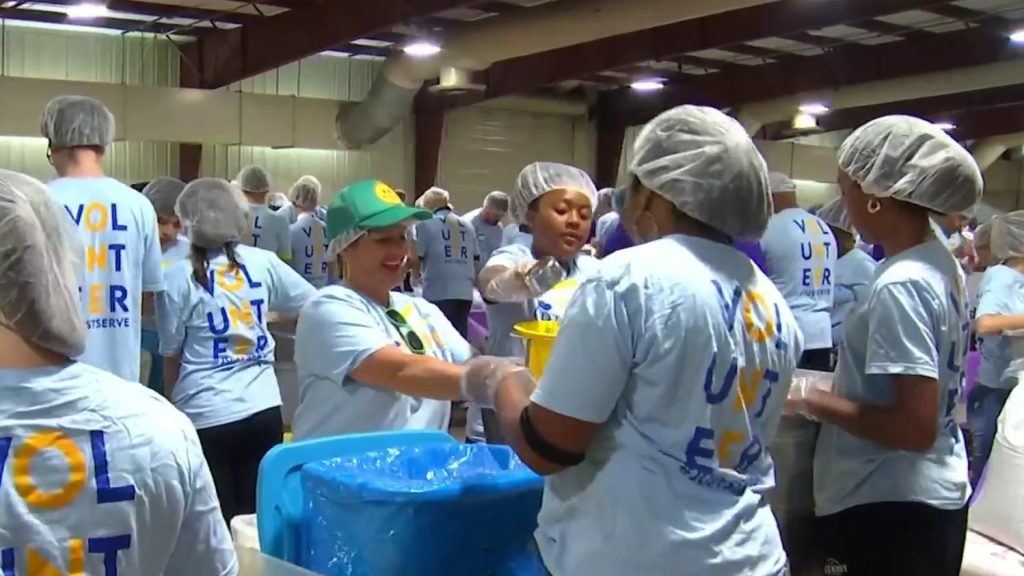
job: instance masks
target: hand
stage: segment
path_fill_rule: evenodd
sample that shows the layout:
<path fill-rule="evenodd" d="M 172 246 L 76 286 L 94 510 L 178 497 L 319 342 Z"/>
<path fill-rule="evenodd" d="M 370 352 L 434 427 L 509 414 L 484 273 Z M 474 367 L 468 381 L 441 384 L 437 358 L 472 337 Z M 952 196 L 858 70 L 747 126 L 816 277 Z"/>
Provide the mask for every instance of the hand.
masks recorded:
<path fill-rule="evenodd" d="M 833 383 L 832 379 L 834 374 L 822 372 L 798 369 L 794 372 L 793 381 L 784 405 L 784 413 L 788 415 L 800 414 L 812 420 L 816 420 L 811 411 L 811 401 L 816 395 L 831 392 Z"/>
<path fill-rule="evenodd" d="M 464 397 L 470 402 L 484 408 L 493 408 L 498 390 L 508 376 L 516 372 L 524 372 L 527 378 L 532 382 L 526 369 L 510 360 L 491 356 L 479 356 L 472 359 L 464 365 L 466 369 L 460 381 L 460 388 Z"/>

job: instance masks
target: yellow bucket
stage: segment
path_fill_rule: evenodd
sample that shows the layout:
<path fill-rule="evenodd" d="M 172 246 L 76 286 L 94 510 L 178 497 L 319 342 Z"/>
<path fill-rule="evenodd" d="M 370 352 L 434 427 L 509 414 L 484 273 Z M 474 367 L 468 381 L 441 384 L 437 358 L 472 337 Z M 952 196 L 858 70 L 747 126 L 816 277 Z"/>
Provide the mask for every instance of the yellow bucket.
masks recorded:
<path fill-rule="evenodd" d="M 550 356 L 558 331 L 558 323 L 554 321 L 536 320 L 514 324 L 513 333 L 524 339 L 526 350 L 526 361 L 528 369 L 534 377 L 539 380 L 543 374 L 546 365 Z"/>

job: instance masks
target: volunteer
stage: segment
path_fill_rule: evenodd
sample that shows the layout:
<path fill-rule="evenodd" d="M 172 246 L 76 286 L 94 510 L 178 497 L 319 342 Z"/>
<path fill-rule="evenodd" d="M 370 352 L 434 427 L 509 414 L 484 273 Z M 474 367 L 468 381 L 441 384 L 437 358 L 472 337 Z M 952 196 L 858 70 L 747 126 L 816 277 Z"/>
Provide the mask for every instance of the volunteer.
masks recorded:
<path fill-rule="evenodd" d="M 472 227 L 452 211 L 448 192 L 436 187 L 429 190 L 421 197 L 424 208 L 433 212 L 433 217 L 415 225 L 413 237 L 415 249 L 411 254 L 412 279 L 421 278 L 424 298 L 437 306 L 464 338 L 468 336 L 468 327 L 476 275 L 479 270 L 480 258 L 476 235 Z"/>
<path fill-rule="evenodd" d="M 993 223 L 997 217 L 994 217 L 986 222 L 981 224 L 974 232 L 974 240 L 973 244 L 975 253 L 974 262 L 974 271 L 984 271 L 992 263 L 991 242 L 991 236 Z"/>
<path fill-rule="evenodd" d="M 78 360 L 111 372 L 129 381 L 140 381 L 142 296 L 143 292 L 156 293 L 162 291 L 161 254 L 156 215 L 148 200 L 127 186 L 104 175 L 104 156 L 115 135 L 115 119 L 100 101 L 80 96 L 63 96 L 51 100 L 44 110 L 41 121 L 41 133 L 48 140 L 47 157 L 60 177 L 49 184 L 51 194 L 77 228 L 80 241 L 85 248 L 85 261 L 79 281 L 82 307 L 88 331 L 85 352 Z"/>
<path fill-rule="evenodd" d="M 592 215 L 592 227 L 589 239 L 590 244 L 596 242 L 597 232 L 597 223 L 606 215 L 614 212 L 613 202 L 616 191 L 614 188 L 607 187 L 598 190 L 596 197 L 594 213 Z"/>
<path fill-rule="evenodd" d="M 876 269 L 877 263 L 869 254 L 857 248 L 857 234 L 841 199 L 837 198 L 824 206 L 817 212 L 817 216 L 828 225 L 836 241 L 838 258 L 835 269 L 833 305 L 831 311 L 832 338 L 834 346 L 838 347 L 844 339 L 846 318 L 852 309 L 865 300 Z"/>
<path fill-rule="evenodd" d="M 967 421 L 972 443 L 971 458 L 971 477 L 974 484 L 980 479 L 992 449 L 996 431 L 996 422 L 1011 391 L 1018 384 L 1018 374 L 1024 366 L 1024 358 L 1015 358 L 1011 346 L 1012 336 L 1004 335 L 1004 331 L 1022 329 L 1024 325 L 1015 322 L 1014 316 L 1024 315 L 1024 211 L 1016 211 L 999 217 L 992 225 L 991 238 L 992 253 L 999 264 L 992 266 L 986 271 L 981 285 L 974 324 L 982 360 L 977 380 L 967 399 Z"/>
<path fill-rule="evenodd" d="M 262 167 L 250 165 L 242 169 L 235 178 L 248 203 L 248 219 L 250 230 L 242 241 L 246 244 L 275 253 L 286 262 L 291 261 L 292 255 L 288 220 L 274 212 L 267 204 L 267 197 L 271 189 L 270 176 Z"/>
<path fill-rule="evenodd" d="M 175 206 L 178 198 L 185 187 L 185 183 L 175 178 L 167 177 L 160 177 L 148 183 L 142 191 L 143 195 L 149 200 L 155 211 L 158 225 L 160 247 L 162 252 L 162 269 L 179 260 L 187 258 L 190 252 L 190 248 L 187 237 L 183 236 L 181 225 L 175 211 Z"/>
<path fill-rule="evenodd" d="M 304 175 L 297 180 L 291 187 L 287 196 L 289 202 L 277 213 L 286 218 L 290 225 L 295 223 L 299 215 L 295 202 L 297 193 L 314 189 L 319 197 L 322 187 L 320 182 L 316 177 L 309 175 Z M 319 204 L 310 211 L 315 217 Z"/>
<path fill-rule="evenodd" d="M 328 210 L 327 229 L 331 244 L 329 252 L 344 269 L 342 283 L 319 290 L 300 313 L 296 334 L 296 361 L 300 386 L 300 400 L 292 427 L 297 440 L 359 432 L 413 429 L 448 430 L 452 400 L 460 400 L 459 379 L 464 369 L 459 364 L 469 359 L 472 349 L 436 306 L 420 298 L 391 291 L 401 282 L 408 253 L 406 232 L 411 223 L 432 218 L 430 211 L 405 206 L 391 188 L 381 181 L 371 180 L 351 184 L 333 198 Z"/>
<path fill-rule="evenodd" d="M 0 346 L 5 351 L 0 360 L 0 497 L 3 504 L 0 544 L 6 574 L 108 574 L 114 565 L 123 574 L 181 574 L 215 576 L 238 573 L 237 563 L 228 528 L 222 517 L 210 473 L 191 423 L 156 393 L 103 370 L 72 360 L 81 355 L 87 344 L 87 330 L 77 290 L 84 252 L 61 207 L 51 202 L 44 184 L 21 174 L 0 169 L 0 234 L 4 238 L 0 268 Z M 76 568 L 76 541 L 80 560 Z"/>
<path fill-rule="evenodd" d="M 621 188 L 613 192 L 612 199 L 612 210 L 598 217 L 595 226 L 595 236 L 593 242 L 596 252 L 599 257 L 603 257 L 603 245 L 606 243 L 612 232 L 620 223 L 620 213 L 623 208 L 627 191 L 626 188 Z"/>
<path fill-rule="evenodd" d="M 474 230 L 480 255 L 480 262 L 486 263 L 492 253 L 502 246 L 503 231 L 501 223 L 508 211 L 509 199 L 505 192 L 495 191 L 488 194 L 484 199 L 483 206 L 467 213 L 462 217 Z"/>
<path fill-rule="evenodd" d="M 162 258 L 161 266 L 164 270 L 177 261 L 188 258 L 191 249 L 187 237 L 182 235 L 181 225 L 175 211 L 176 202 L 185 186 L 184 182 L 171 177 L 160 177 L 146 184 L 141 192 L 150 201 L 156 214 Z M 148 387 L 158 391 L 163 391 L 163 363 L 159 353 L 159 341 L 152 300 L 146 298 L 143 303 L 143 312 L 141 337 L 144 366 L 148 366 L 148 374 L 143 374 Z"/>
<path fill-rule="evenodd" d="M 254 513 L 258 465 L 265 454 L 283 438 L 280 392 L 273 368 L 275 343 L 267 326 L 270 313 L 295 316 L 315 289 L 271 252 L 239 244 L 247 229 L 245 200 L 232 185 L 220 179 L 206 178 L 192 181 L 178 198 L 177 212 L 188 233 L 192 248 L 189 260 L 178 262 L 164 272 L 167 288 L 157 306 L 161 354 L 165 357 L 165 392 L 179 410 L 186 414 L 195 426 L 211 469 L 225 518 Z"/>
<path fill-rule="evenodd" d="M 288 196 L 279 192 L 275 192 L 267 195 L 267 206 L 276 213 L 280 214 L 281 210 L 286 208 L 290 204 Z"/>
<path fill-rule="evenodd" d="M 982 176 L 971 155 L 949 136 L 929 122 L 906 116 L 887 116 L 865 124 L 848 137 L 838 152 L 839 180 L 844 204 L 856 230 L 868 241 L 885 247 L 886 260 L 879 264 L 864 304 L 848 314 L 833 391 L 794 389 L 791 407 L 823 421 L 816 448 L 814 490 L 827 573 L 881 576 L 958 576 L 966 531 L 966 504 L 970 491 L 964 442 L 954 415 L 961 383 L 969 324 L 962 271 L 945 246 L 930 230 L 929 213 L 955 214 L 973 207 L 982 193 Z"/>
<path fill-rule="evenodd" d="M 291 264 L 294 269 L 316 288 L 320 288 L 326 285 L 329 279 L 329 259 L 327 255 L 328 242 L 326 238 L 325 224 L 314 215 L 320 199 L 320 183 L 312 179 L 303 178 L 296 182 L 291 189 L 292 207 L 296 217 L 290 228 L 291 243 L 293 256 Z"/>
<path fill-rule="evenodd" d="M 466 397 L 485 406 L 495 401 L 505 437 L 524 462 L 547 478 L 536 538 L 544 562 L 552 575 L 618 576 L 623 575 L 780 576 L 786 573 L 786 556 L 775 519 L 764 496 L 776 483 L 769 449 L 801 350 L 801 337 L 795 320 L 774 284 L 730 244 L 732 238 L 758 238 L 770 220 L 771 204 L 765 163 L 740 123 L 711 108 L 684 106 L 664 112 L 649 123 L 637 138 L 630 171 L 633 178 L 622 219 L 640 245 L 604 260 L 596 274 L 581 285 L 565 315 L 554 350 L 536 390 L 526 370 L 487 356 L 469 362 L 465 381 Z"/>
<path fill-rule="evenodd" d="M 775 211 L 761 240 L 761 245 L 769 275 L 783 295 L 798 321 L 804 338 L 805 349 L 800 368 L 829 371 L 832 367 L 832 342 L 830 313 L 833 307 L 835 266 L 837 260 L 836 241 L 827 225 L 819 218 L 798 206 L 796 184 L 782 173 L 772 172 L 769 177 Z"/>

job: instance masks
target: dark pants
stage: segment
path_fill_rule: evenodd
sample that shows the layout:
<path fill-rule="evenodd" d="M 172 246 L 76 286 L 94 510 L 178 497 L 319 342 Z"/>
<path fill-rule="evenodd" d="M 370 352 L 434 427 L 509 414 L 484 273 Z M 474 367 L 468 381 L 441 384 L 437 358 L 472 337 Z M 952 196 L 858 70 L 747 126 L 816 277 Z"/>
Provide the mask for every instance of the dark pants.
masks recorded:
<path fill-rule="evenodd" d="M 283 426 L 280 406 L 256 413 L 242 420 L 219 426 L 198 430 L 199 439 L 212 474 L 224 518 L 229 522 L 234 516 L 255 513 L 257 476 L 261 460 L 268 451 L 283 440 Z"/>
<path fill-rule="evenodd" d="M 472 307 L 472 300 L 439 300 L 433 302 L 442 312 L 455 328 L 464 338 L 468 338 L 468 333 L 469 317 Z"/>
<path fill-rule="evenodd" d="M 830 348 L 826 349 L 821 349 L 805 350 L 802 354 L 798 367 L 802 369 L 830 372 L 834 370 L 833 359 L 833 350 Z"/>
<path fill-rule="evenodd" d="M 991 453 L 997 429 L 997 421 L 1011 391 L 1010 389 L 991 388 L 982 384 L 977 384 L 972 388 L 967 400 L 967 424 L 971 441 L 970 465 L 971 471 L 970 475 L 972 486 L 976 486 L 981 477 Z"/>
<path fill-rule="evenodd" d="M 921 503 L 907 502 L 885 502 L 856 506 L 832 515 L 819 518 L 825 561 L 823 574 L 827 575 L 858 576 L 959 576 L 967 530 L 967 507 L 956 510 L 942 510 Z"/>

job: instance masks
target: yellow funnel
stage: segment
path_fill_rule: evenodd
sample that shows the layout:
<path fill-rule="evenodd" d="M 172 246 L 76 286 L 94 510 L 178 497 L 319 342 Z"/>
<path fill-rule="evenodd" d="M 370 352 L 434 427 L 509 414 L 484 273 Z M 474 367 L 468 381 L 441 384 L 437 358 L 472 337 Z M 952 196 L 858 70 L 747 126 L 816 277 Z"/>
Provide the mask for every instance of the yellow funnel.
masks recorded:
<path fill-rule="evenodd" d="M 527 367 L 535 379 L 540 379 L 550 356 L 559 328 L 557 321 L 535 320 L 515 324 L 513 328 L 514 334 L 523 338 L 525 342 Z"/>

